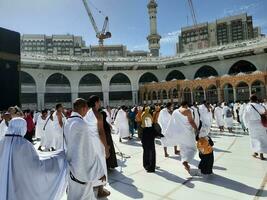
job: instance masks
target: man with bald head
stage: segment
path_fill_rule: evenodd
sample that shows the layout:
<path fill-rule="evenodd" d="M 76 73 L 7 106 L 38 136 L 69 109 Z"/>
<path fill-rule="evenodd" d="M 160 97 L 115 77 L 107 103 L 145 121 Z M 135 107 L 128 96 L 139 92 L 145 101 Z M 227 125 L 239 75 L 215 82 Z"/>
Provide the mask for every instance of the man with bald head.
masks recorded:
<path fill-rule="evenodd" d="M 93 200 L 96 199 L 93 189 L 93 183 L 99 180 L 106 181 L 105 172 L 100 159 L 94 147 L 93 142 L 88 125 L 86 123 L 83 118 L 88 112 L 88 108 L 87 101 L 83 99 L 79 98 L 74 101 L 73 106 L 74 109 L 71 115 L 66 122 L 64 129 L 67 151 L 67 159 L 69 166 L 70 171 L 69 178 L 69 183 L 68 200 L 87 199 Z"/>

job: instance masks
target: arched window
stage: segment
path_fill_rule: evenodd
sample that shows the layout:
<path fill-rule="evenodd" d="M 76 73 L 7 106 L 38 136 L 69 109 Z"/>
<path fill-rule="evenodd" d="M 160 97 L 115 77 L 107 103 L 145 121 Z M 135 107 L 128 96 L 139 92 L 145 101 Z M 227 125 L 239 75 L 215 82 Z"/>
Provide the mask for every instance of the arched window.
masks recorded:
<path fill-rule="evenodd" d="M 256 95 L 259 99 L 263 99 L 265 98 L 265 94 L 266 92 L 264 83 L 261 81 L 257 80 L 253 82 L 251 86 L 252 92 L 252 94 L 256 94 Z"/>
<path fill-rule="evenodd" d="M 80 98 L 89 99 L 89 97 L 93 95 L 97 95 L 102 101 L 103 99 L 102 85 L 101 81 L 96 75 L 89 73 L 82 77 L 79 83 L 79 96 Z"/>
<path fill-rule="evenodd" d="M 190 105 L 192 103 L 191 94 L 191 90 L 189 88 L 185 88 L 183 91 L 183 100 L 188 102 Z"/>
<path fill-rule="evenodd" d="M 67 104 L 64 106 L 71 107 L 71 91 L 70 82 L 66 76 L 60 73 L 56 73 L 54 74 L 53 74 L 47 79 L 46 84 L 45 102 L 48 106 L 49 107 L 54 107 L 55 105 L 55 103 L 62 103 Z"/>
<path fill-rule="evenodd" d="M 244 60 L 241 60 L 232 65 L 228 73 L 228 74 L 232 75 L 233 74 L 237 74 L 241 72 L 244 73 L 250 73 L 257 70 L 257 68 L 253 64 L 249 62 Z"/>
<path fill-rule="evenodd" d="M 122 84 L 126 85 L 126 84 L 130 85 L 131 84 L 130 80 L 125 74 L 119 73 L 115 75 L 114 75 L 111 80 L 110 83 L 110 85 L 118 85 Z"/>
<path fill-rule="evenodd" d="M 236 87 L 236 97 L 238 101 L 248 101 L 249 99 L 249 95 L 250 95 L 249 91 L 249 87 L 247 83 L 243 82 L 240 82 Z"/>
<path fill-rule="evenodd" d="M 227 102 L 228 103 L 232 102 L 234 101 L 233 86 L 231 84 L 227 83 L 223 86 L 223 97 L 224 95 L 223 101 Z"/>
<path fill-rule="evenodd" d="M 185 78 L 184 74 L 181 72 L 177 70 L 175 70 L 171 71 L 168 75 L 167 74 L 166 81 L 170 81 L 174 79 L 179 80 L 184 80 Z"/>
<path fill-rule="evenodd" d="M 91 74 L 88 74 L 82 77 L 79 83 L 80 86 L 97 86 L 102 85 L 101 82 L 101 81 L 96 75 L 89 73 Z"/>
<path fill-rule="evenodd" d="M 130 80 L 126 75 L 122 73 L 117 73 L 119 74 L 114 75 L 110 81 L 110 90 L 109 95 L 110 105 L 114 106 L 123 105 L 127 105 L 129 106 L 133 104 L 132 99 L 131 83 Z"/>
<path fill-rule="evenodd" d="M 200 86 L 198 87 L 194 90 L 194 101 L 199 103 L 200 104 L 203 102 L 204 98 L 204 89 Z"/>
<path fill-rule="evenodd" d="M 157 77 L 153 74 L 149 72 L 145 73 L 140 77 L 139 82 L 140 85 L 147 83 L 150 83 L 154 81 L 154 82 L 158 82 L 158 81 Z"/>
<path fill-rule="evenodd" d="M 21 100 L 22 108 L 25 109 L 23 108 L 37 109 L 37 98 L 36 87 L 36 83 L 34 79 L 29 73 L 22 71 L 20 71 L 21 92 Z"/>
<path fill-rule="evenodd" d="M 152 100 L 157 100 L 158 99 L 157 94 L 154 90 L 152 94 Z"/>
<path fill-rule="evenodd" d="M 204 66 L 200 68 L 199 68 L 195 74 L 194 78 L 206 78 L 212 76 L 218 76 L 218 73 L 217 72 L 213 67 L 209 66 Z"/>
<path fill-rule="evenodd" d="M 214 104 L 218 102 L 218 98 L 217 87 L 215 85 L 211 85 L 207 88 L 206 97 L 207 102 L 212 103 L 210 104 Z"/>

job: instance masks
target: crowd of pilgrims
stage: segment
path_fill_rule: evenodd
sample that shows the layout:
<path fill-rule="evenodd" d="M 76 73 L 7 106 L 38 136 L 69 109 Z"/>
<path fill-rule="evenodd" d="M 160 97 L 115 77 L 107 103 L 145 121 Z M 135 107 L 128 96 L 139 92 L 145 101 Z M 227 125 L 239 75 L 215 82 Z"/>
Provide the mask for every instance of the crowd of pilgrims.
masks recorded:
<path fill-rule="evenodd" d="M 235 120 L 239 123 L 244 132 L 250 133 L 251 146 L 254 157 L 264 160 L 264 153 L 267 153 L 267 130 L 261 120 L 262 115 L 267 115 L 267 101 L 260 102 L 256 95 L 252 95 L 249 102 L 223 103 L 212 104 L 204 100 L 200 105 L 196 102 L 190 105 L 185 101 L 175 105 L 168 103 L 164 105 L 138 106 L 129 107 L 123 106 L 113 108 L 109 107 L 103 108 L 99 97 L 92 95 L 88 101 L 78 98 L 73 103 L 73 109 L 65 109 L 62 104 L 57 104 L 54 109 L 49 110 L 35 111 L 26 110 L 22 112 L 16 105 L 1 113 L 0 124 L 0 200 L 10 199 L 14 200 L 39 199 L 47 200 L 60 199 L 67 190 L 68 200 L 87 199 L 94 199 L 111 195 L 105 187 L 108 181 L 108 171 L 118 166 L 112 135 L 118 134 L 119 141 L 128 144 L 127 140 L 140 140 L 143 148 L 143 167 L 149 174 L 156 171 L 156 158 L 155 139 L 159 139 L 163 148 L 164 157 L 169 157 L 167 147 L 173 147 L 176 155 L 181 156 L 181 163 L 191 176 L 209 176 L 213 173 L 212 169 L 214 160 L 213 143 L 210 132 L 214 119 L 220 132 L 234 133 L 233 125 Z M 200 160 L 198 170 L 191 170 L 189 165 L 198 150 Z M 40 146 L 35 148 L 36 144 Z"/>

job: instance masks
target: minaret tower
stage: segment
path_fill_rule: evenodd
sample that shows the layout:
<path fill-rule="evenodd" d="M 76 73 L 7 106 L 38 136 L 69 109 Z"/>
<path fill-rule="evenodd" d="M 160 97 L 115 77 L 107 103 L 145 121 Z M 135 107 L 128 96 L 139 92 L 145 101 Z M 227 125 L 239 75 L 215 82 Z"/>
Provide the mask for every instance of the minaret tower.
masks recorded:
<path fill-rule="evenodd" d="M 155 0 L 149 0 L 149 2 L 147 6 L 149 12 L 150 24 L 150 34 L 147 38 L 148 42 L 149 42 L 149 46 L 150 52 L 152 56 L 159 56 L 160 42 L 161 37 L 157 32 L 157 8 L 158 6 Z"/>

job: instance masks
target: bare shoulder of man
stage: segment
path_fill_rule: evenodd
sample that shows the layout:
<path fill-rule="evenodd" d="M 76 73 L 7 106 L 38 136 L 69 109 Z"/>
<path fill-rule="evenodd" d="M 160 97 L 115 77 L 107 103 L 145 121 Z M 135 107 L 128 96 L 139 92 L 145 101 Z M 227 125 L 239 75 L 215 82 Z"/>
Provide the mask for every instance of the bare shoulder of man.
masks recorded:
<path fill-rule="evenodd" d="M 183 112 L 183 114 L 187 116 L 191 116 L 191 112 L 190 109 L 185 109 Z"/>

